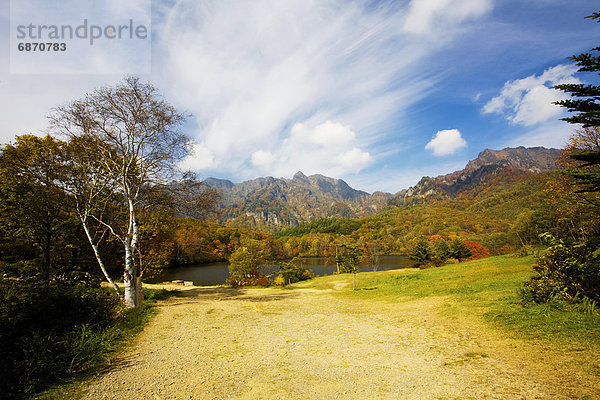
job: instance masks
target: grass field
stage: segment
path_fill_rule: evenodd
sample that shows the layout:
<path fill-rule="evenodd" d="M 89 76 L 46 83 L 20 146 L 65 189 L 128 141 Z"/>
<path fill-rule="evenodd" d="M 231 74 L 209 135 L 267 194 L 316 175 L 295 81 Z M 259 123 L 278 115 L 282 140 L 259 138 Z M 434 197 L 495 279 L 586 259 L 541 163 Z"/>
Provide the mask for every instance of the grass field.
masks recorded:
<path fill-rule="evenodd" d="M 485 323 L 508 333 L 513 337 L 536 340 L 545 340 L 568 349 L 579 349 L 583 348 L 596 351 L 600 349 L 600 319 L 599 310 L 576 305 L 560 304 L 523 304 L 519 292 L 523 285 L 534 273 L 531 267 L 534 262 L 533 257 L 516 257 L 508 255 L 487 258 L 456 264 L 445 265 L 439 268 L 397 270 L 357 274 L 357 289 L 337 292 L 339 296 L 345 296 L 351 299 L 367 299 L 390 302 L 405 302 L 426 297 L 443 297 L 447 299 L 442 315 L 451 318 L 466 318 Z M 342 279 L 348 282 L 348 286 L 352 289 L 352 275 L 338 275 L 318 278 L 309 282 L 297 284 L 297 287 L 320 289 L 332 288 L 334 283 Z"/>

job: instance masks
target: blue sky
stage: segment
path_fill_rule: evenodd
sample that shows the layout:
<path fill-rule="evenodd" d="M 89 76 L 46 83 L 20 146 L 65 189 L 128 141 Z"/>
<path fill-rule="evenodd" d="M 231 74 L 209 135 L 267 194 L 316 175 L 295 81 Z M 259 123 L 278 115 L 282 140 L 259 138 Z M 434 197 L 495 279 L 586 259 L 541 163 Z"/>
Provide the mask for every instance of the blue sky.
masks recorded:
<path fill-rule="evenodd" d="M 549 86 L 562 82 L 593 82 L 596 76 L 578 74 L 566 58 L 599 45 L 600 25 L 584 17 L 595 11 L 596 2 L 575 0 L 426 0 L 386 1 L 302 0 L 209 1 L 197 0 L 160 1 L 152 1 L 152 73 L 140 75 L 155 84 L 174 105 L 192 115 L 184 129 L 193 140 L 194 154 L 181 165 L 197 171 L 200 177 L 210 176 L 240 181 L 261 176 L 291 177 L 298 169 L 308 174 L 318 173 L 346 180 L 351 186 L 371 192 L 377 190 L 395 192 L 415 184 L 424 175 L 434 176 L 460 169 L 485 148 L 498 149 L 512 145 L 562 147 L 574 127 L 558 120 L 565 113 L 550 103 L 560 97 Z M 0 107 L 2 114 L 1 142 L 8 143 L 16 134 L 45 132 L 45 116 L 52 107 L 80 97 L 95 87 L 119 81 L 121 74 L 10 74 L 9 69 L 9 1 L 3 0 L 0 10 L 2 53 L 0 60 Z"/>

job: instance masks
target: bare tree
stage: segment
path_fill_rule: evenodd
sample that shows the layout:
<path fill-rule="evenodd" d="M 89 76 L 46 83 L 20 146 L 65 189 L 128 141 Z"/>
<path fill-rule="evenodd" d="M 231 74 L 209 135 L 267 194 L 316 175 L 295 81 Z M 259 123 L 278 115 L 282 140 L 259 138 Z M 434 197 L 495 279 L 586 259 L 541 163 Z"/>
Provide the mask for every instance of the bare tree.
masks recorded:
<path fill-rule="evenodd" d="M 124 272 L 124 303 L 130 308 L 138 306 L 142 299 L 141 269 L 135 259 L 140 233 L 137 213 L 144 204 L 146 195 L 154 185 L 164 184 L 172 180 L 177 172 L 177 163 L 189 153 L 189 139 L 178 130 L 186 117 L 165 101 L 153 85 L 140 82 L 138 77 L 128 77 L 114 87 L 103 87 L 70 104 L 55 108 L 49 118 L 53 130 L 67 135 L 72 139 L 85 140 L 86 145 L 79 149 L 87 154 L 78 161 L 87 160 L 88 167 L 95 161 L 93 176 L 100 180 L 80 193 L 86 195 L 91 202 L 113 200 L 118 197 L 105 197 L 107 192 L 117 195 L 128 214 L 123 221 L 107 221 L 96 204 L 83 205 L 83 224 L 89 218 L 94 219 L 122 243 L 125 255 Z"/>

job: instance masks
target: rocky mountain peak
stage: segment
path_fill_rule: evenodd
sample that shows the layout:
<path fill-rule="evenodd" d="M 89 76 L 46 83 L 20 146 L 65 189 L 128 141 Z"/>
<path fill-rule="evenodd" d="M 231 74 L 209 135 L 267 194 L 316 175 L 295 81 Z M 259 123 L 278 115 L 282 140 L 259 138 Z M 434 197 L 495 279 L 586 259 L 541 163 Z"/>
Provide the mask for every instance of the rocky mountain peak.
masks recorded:
<path fill-rule="evenodd" d="M 560 150 L 541 147 L 528 148 L 521 146 L 514 148 L 505 148 L 501 150 L 486 149 L 479 153 L 477 158 L 468 162 L 463 170 L 432 178 L 425 177 L 413 187 L 396 195 L 391 203 L 399 205 L 409 204 L 435 198 L 446 198 L 451 197 L 463 191 L 476 188 L 491 177 L 501 174 L 506 170 L 520 171 L 530 173 L 541 173 L 550 171 L 556 168 L 556 160 L 560 154 Z"/>
<path fill-rule="evenodd" d="M 293 175 L 292 180 L 294 182 L 309 184 L 310 184 L 308 177 L 303 173 L 300 170 Z"/>
<path fill-rule="evenodd" d="M 486 149 L 481 152 L 476 159 L 468 162 L 465 169 L 476 169 L 486 165 L 493 165 L 495 164 L 505 166 L 524 171 L 537 172 L 546 172 L 556 168 L 556 160 L 560 154 L 560 150 L 556 149 L 540 147 L 534 147 L 528 148 L 521 146 L 516 148 L 505 148 L 501 150 L 497 150 Z"/>

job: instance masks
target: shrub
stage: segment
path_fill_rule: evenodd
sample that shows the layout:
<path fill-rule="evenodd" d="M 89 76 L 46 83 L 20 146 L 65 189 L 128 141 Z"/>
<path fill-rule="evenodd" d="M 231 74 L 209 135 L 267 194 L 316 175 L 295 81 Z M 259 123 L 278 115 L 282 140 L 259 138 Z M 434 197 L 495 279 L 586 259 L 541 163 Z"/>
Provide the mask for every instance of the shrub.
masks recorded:
<path fill-rule="evenodd" d="M 451 257 L 450 250 L 450 248 L 446 240 L 442 239 L 441 239 L 437 242 L 435 252 L 435 259 L 436 257 L 441 260 L 442 260 L 442 262 Z"/>
<path fill-rule="evenodd" d="M 490 252 L 488 248 L 484 246 L 480 243 L 476 241 L 463 241 L 464 245 L 468 248 L 472 255 L 467 259 L 472 260 L 483 258 L 490 257 Z"/>
<path fill-rule="evenodd" d="M 281 278 L 283 281 L 283 285 L 297 282 L 305 280 L 311 279 L 315 276 L 311 271 L 302 266 L 296 264 L 292 262 L 284 262 L 279 264 L 280 272 L 278 278 Z"/>
<path fill-rule="evenodd" d="M 525 289 L 523 297 L 539 303 L 546 303 L 560 299 L 576 304 L 586 298 L 588 302 L 600 302 L 600 261 L 596 253 L 596 247 L 590 243 L 567 245 L 563 240 L 557 239 L 547 233 L 543 235 L 549 244 L 548 248 L 541 254 L 533 268 L 537 274 L 524 284 Z"/>
<path fill-rule="evenodd" d="M 260 286 L 265 287 L 270 286 L 271 282 L 268 277 L 260 275 L 262 276 L 253 277 L 235 278 L 230 277 L 226 279 L 226 284 L 232 287 L 255 286 Z"/>
<path fill-rule="evenodd" d="M 253 281 L 259 278 L 259 258 L 252 254 L 250 252 L 246 247 L 240 247 L 233 252 L 229 259 L 229 267 L 230 277 L 227 278 L 226 283 L 231 286 L 235 287 L 252 285 Z"/>
<path fill-rule="evenodd" d="M 286 282 L 282 275 L 281 274 L 277 276 L 274 281 L 274 284 L 278 286 L 285 286 L 286 284 Z"/>
<path fill-rule="evenodd" d="M 79 284 L 68 284 L 57 282 L 51 285 L 43 285 L 33 281 L 2 279 L 0 285 L 0 357 L 3 361 L 0 365 L 0 392 L 8 398 L 18 398 L 35 393 L 51 383 L 96 364 L 107 350 L 115 333 L 107 328 L 122 315 L 124 311 L 119 300 L 111 290 Z"/>
<path fill-rule="evenodd" d="M 516 255 L 519 257 L 523 257 L 528 256 L 534 254 L 534 247 L 528 244 L 522 246 L 516 251 Z"/>
<path fill-rule="evenodd" d="M 435 267 L 439 267 L 443 266 L 446 262 L 446 259 L 441 257 L 437 254 L 433 256 L 430 262 L 431 265 Z"/>

